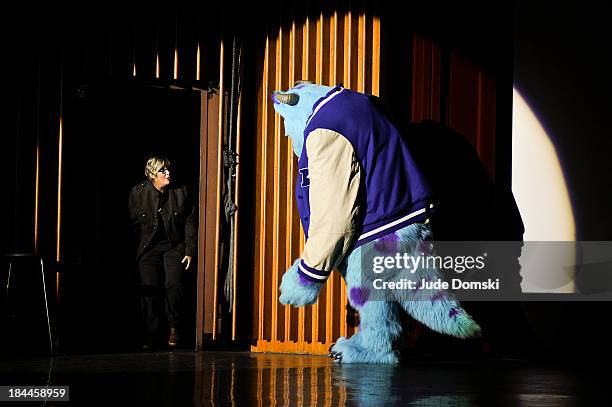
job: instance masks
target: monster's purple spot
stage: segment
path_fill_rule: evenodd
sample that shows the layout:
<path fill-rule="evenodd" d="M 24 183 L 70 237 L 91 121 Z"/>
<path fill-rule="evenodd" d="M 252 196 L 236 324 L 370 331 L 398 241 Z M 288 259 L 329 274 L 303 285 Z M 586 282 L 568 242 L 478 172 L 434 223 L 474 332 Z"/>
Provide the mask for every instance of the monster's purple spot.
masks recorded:
<path fill-rule="evenodd" d="M 305 286 L 309 286 L 313 284 L 313 282 L 309 280 L 303 275 L 300 273 L 298 273 L 298 281 L 301 285 Z"/>
<path fill-rule="evenodd" d="M 276 94 L 274 93 L 272 93 L 271 98 L 274 104 L 279 104 L 279 102 L 276 97 Z"/>
<path fill-rule="evenodd" d="M 443 291 L 439 291 L 431 297 L 431 301 L 432 303 L 443 299 L 446 298 L 446 293 Z"/>
<path fill-rule="evenodd" d="M 354 287 L 350 289 L 349 295 L 352 303 L 353 304 L 360 307 L 364 305 L 367 301 L 369 297 L 369 289 L 366 287 Z"/>
<path fill-rule="evenodd" d="M 383 253 L 389 253 L 397 251 L 397 243 L 400 237 L 394 232 L 379 238 L 375 241 L 374 248 L 377 251 Z"/>
<path fill-rule="evenodd" d="M 459 314 L 459 310 L 457 308 L 453 307 L 449 312 L 449 318 L 454 318 Z"/>

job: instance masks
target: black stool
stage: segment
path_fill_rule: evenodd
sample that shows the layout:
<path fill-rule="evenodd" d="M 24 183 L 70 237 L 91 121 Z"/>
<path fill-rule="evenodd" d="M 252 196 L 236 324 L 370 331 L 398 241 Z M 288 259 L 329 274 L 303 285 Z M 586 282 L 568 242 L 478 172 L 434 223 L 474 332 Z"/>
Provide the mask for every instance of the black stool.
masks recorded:
<path fill-rule="evenodd" d="M 25 312 L 19 307 L 15 307 L 16 303 L 22 306 L 27 304 L 21 299 L 34 292 L 31 282 L 34 281 L 27 278 L 29 277 L 36 279 L 38 265 L 40 268 L 40 279 L 42 287 L 42 294 L 44 302 L 44 309 L 50 354 L 54 355 L 54 346 L 49 309 L 49 299 L 47 291 L 47 286 L 45 278 L 44 261 L 41 257 L 31 253 L 10 253 L 4 255 L 8 263 L 8 272 L 6 276 L 6 283 L 4 293 L 4 307 L 6 310 L 8 319 L 7 322 L 18 316 L 19 312 Z M 27 326 L 27 321 L 20 321 L 23 326 Z M 40 295 L 40 291 L 35 297 Z"/>

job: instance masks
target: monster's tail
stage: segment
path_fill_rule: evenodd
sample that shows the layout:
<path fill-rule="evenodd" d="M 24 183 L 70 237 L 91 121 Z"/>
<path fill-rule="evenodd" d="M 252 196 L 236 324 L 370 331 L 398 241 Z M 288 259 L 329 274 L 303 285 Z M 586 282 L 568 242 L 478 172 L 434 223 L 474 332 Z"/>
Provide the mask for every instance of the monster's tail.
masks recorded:
<path fill-rule="evenodd" d="M 448 293 L 441 292 L 438 297 L 434 296 L 431 300 L 405 300 L 400 302 L 405 311 L 415 319 L 437 332 L 460 338 L 475 338 L 481 336 L 481 328 L 454 298 L 447 296 Z"/>
<path fill-rule="evenodd" d="M 461 306 L 453 294 L 449 291 L 428 289 L 420 291 L 399 291 L 397 300 L 406 312 L 414 318 L 435 331 L 460 338 L 472 338 L 481 336 L 481 328 Z M 417 223 L 409 226 L 399 231 L 402 252 L 411 252 L 415 256 L 422 254 L 432 237 L 430 225 Z M 419 281 L 423 279 L 430 281 L 435 281 L 441 278 L 439 271 L 434 267 L 427 268 L 419 267 L 413 276 Z"/>

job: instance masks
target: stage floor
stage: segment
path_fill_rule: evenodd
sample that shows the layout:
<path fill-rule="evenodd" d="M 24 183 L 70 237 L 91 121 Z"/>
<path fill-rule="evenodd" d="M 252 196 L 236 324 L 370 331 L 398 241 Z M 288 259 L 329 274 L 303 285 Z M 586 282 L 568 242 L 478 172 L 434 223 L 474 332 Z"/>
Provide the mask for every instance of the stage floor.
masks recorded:
<path fill-rule="evenodd" d="M 587 368 L 573 369 L 567 367 L 538 364 L 515 360 L 443 360 L 425 357 L 409 360 L 402 366 L 340 365 L 325 357 L 302 355 L 175 351 L 166 352 L 64 356 L 0 361 L 0 385 L 57 385 L 70 386 L 70 404 L 86 405 L 103 404 L 165 405 L 248 406 L 379 406 L 396 405 L 419 406 L 572 406 L 595 405 L 607 395 L 608 386 L 606 378 Z M 45 405 L 67 405 L 60 402 Z"/>

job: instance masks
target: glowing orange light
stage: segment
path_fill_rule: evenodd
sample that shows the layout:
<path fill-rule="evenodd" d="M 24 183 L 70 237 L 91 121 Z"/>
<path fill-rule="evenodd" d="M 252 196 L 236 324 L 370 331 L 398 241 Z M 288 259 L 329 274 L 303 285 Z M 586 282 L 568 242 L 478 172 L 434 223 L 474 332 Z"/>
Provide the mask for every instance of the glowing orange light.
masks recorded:
<path fill-rule="evenodd" d="M 199 42 L 197 46 L 196 57 L 196 80 L 200 81 L 200 67 L 201 62 L 200 57 L 201 59 L 200 47 Z"/>
<path fill-rule="evenodd" d="M 174 80 L 177 80 L 178 78 L 178 51 L 175 47 L 174 58 L 174 72 L 173 76 Z"/>
<path fill-rule="evenodd" d="M 38 231 L 39 227 L 38 223 L 39 217 L 38 218 L 39 212 L 39 176 L 40 154 L 40 147 L 37 142 L 36 151 L 36 162 L 35 185 L 35 193 L 34 228 L 34 250 L 35 254 L 38 254 Z"/>
<path fill-rule="evenodd" d="M 56 260 L 58 263 L 61 259 L 60 251 L 61 249 L 61 210 L 62 168 L 62 160 L 63 156 L 62 152 L 63 148 L 63 118 L 60 114 L 59 125 L 58 155 L 58 178 L 57 201 L 57 222 L 56 229 L 57 233 L 56 238 Z"/>
<path fill-rule="evenodd" d="M 156 66 L 155 75 L 158 80 L 160 76 L 160 66 L 159 57 L 159 53 L 157 53 L 156 56 Z"/>

